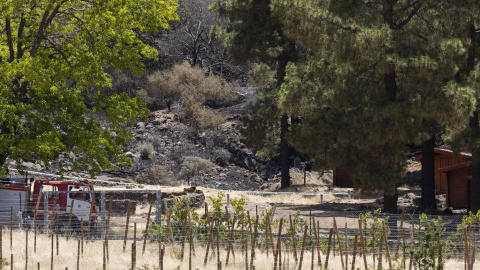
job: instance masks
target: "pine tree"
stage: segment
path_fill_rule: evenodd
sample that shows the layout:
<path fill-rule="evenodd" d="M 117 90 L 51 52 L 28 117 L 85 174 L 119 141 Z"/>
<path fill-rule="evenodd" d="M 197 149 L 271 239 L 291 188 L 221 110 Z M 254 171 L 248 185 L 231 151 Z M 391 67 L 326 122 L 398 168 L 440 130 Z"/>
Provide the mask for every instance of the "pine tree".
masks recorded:
<path fill-rule="evenodd" d="M 224 16 L 228 17 L 232 23 L 231 27 L 225 28 L 215 25 L 211 31 L 216 40 L 220 41 L 232 58 L 237 62 L 244 62 L 252 60 L 258 60 L 270 66 L 275 72 L 275 84 L 268 89 L 264 89 L 272 99 L 262 101 L 260 98 L 260 103 L 269 102 L 272 107 L 272 114 L 263 114 L 263 118 L 258 118 L 261 114 L 255 113 L 255 117 L 247 119 L 245 131 L 251 130 L 253 126 L 274 122 L 272 127 L 279 126 L 280 131 L 264 136 L 254 137 L 257 133 L 244 133 L 247 138 L 246 142 L 252 141 L 261 142 L 248 145 L 258 150 L 264 149 L 271 141 L 261 140 L 276 134 L 279 134 L 281 163 L 281 188 L 290 187 L 289 160 L 289 145 L 287 136 L 289 131 L 289 116 L 278 107 L 278 91 L 273 91 L 273 96 L 271 90 L 279 89 L 284 80 L 287 63 L 296 59 L 296 48 L 295 43 L 286 37 L 282 30 L 282 26 L 276 17 L 270 11 L 270 1 L 262 0 L 243 1 L 239 0 L 216 0 L 212 8 Z"/>
<path fill-rule="evenodd" d="M 453 2 L 448 5 L 450 17 L 455 19 L 451 21 L 454 27 L 451 34 L 457 37 L 462 43 L 464 50 L 464 56 L 459 62 L 459 67 L 457 72 L 455 78 L 448 83 L 448 88 L 452 91 L 461 91 L 465 93 L 473 93 L 472 111 L 469 117 L 463 121 L 459 121 L 458 125 L 454 128 L 449 129 L 452 141 L 457 150 L 470 150 L 472 154 L 472 159 L 471 206 L 470 211 L 476 213 L 480 208 L 480 197 L 472 194 L 478 194 L 480 190 L 480 123 L 479 125 L 480 103 L 479 93 L 480 86 L 480 1 L 462 1 L 461 3 Z"/>
<path fill-rule="evenodd" d="M 400 181 L 407 144 L 419 144 L 429 141 L 438 130 L 439 124 L 453 127 L 470 112 L 473 92 L 446 86 L 446 82 L 455 76 L 458 62 L 463 56 L 463 44 L 452 32 L 447 11 L 443 3 L 436 1 L 313 1 L 301 0 L 293 2 L 273 0 L 273 9 L 285 27 L 284 32 L 310 51 L 311 57 L 306 62 L 288 65 L 285 82 L 282 87 L 282 107 L 287 113 L 302 118 L 302 123 L 294 132 L 296 147 L 315 157 L 326 165 L 343 167 L 352 171 L 356 186 L 364 191 L 384 190 L 384 210 L 396 213 L 398 197 L 395 184 Z"/>

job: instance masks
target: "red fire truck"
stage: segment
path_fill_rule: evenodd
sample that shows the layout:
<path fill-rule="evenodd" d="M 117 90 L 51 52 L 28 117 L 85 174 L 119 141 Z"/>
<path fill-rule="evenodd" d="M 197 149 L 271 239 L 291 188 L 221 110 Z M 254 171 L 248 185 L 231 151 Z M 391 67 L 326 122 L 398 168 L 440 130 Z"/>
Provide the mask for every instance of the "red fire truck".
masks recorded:
<path fill-rule="evenodd" d="M 8 225 L 13 221 L 15 225 L 31 225 L 34 223 L 41 225 L 51 221 L 58 216 L 58 220 L 60 229 L 67 229 L 69 219 L 73 230 L 78 230 L 82 221 L 86 229 L 89 223 L 95 225 L 96 218 L 98 210 L 93 199 L 93 186 L 86 181 L 77 182 L 69 181 L 47 180 L 35 180 L 32 178 L 14 176 L 10 176 L 0 182 L 0 223 Z"/>

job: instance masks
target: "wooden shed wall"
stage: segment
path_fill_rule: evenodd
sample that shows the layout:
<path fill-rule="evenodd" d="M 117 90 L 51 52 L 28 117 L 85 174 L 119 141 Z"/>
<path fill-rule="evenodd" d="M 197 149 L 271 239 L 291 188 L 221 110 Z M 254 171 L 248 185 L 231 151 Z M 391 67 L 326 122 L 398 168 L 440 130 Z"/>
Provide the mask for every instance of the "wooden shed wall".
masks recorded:
<path fill-rule="evenodd" d="M 434 158 L 435 178 L 435 189 L 437 194 L 440 193 L 447 193 L 448 189 L 447 177 L 446 173 L 440 173 L 438 170 L 441 168 L 452 166 L 464 162 L 463 158 L 459 157 L 452 157 L 441 155 L 435 154 Z"/>
<path fill-rule="evenodd" d="M 471 175 L 471 168 L 460 168 L 462 169 L 453 170 L 446 173 L 448 180 L 448 190 L 446 199 L 449 207 L 456 208 L 465 208 L 469 209 L 470 196 L 471 190 L 471 181 L 466 180 L 461 178 L 466 176 Z"/>
<path fill-rule="evenodd" d="M 350 174 L 347 170 L 339 168 L 337 168 L 334 170 L 333 177 L 333 183 L 335 185 L 333 186 L 349 188 L 347 187 L 353 187 L 353 182 L 352 178 Z"/>

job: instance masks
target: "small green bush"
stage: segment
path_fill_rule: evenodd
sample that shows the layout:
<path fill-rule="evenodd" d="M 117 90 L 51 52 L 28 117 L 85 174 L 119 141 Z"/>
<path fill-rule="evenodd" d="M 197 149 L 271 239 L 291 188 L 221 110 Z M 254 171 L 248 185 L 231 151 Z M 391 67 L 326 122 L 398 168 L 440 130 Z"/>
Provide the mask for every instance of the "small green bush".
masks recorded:
<path fill-rule="evenodd" d="M 179 173 L 179 177 L 180 179 L 184 179 L 188 182 L 194 177 L 208 172 L 214 169 L 215 165 L 211 161 L 198 157 L 190 156 L 186 156 L 182 164 L 182 168 Z"/>
<path fill-rule="evenodd" d="M 151 143 L 155 149 L 160 147 L 162 142 L 162 138 L 158 135 L 154 135 L 149 133 L 149 134 L 146 135 L 146 142 Z"/>
<path fill-rule="evenodd" d="M 222 149 L 214 149 L 212 154 L 214 158 L 215 163 L 219 165 L 219 166 L 223 166 L 227 165 L 232 155 L 230 152 L 225 149 L 221 148 Z"/>
<path fill-rule="evenodd" d="M 239 94 L 232 91 L 232 85 L 219 76 L 211 75 L 206 77 L 206 71 L 198 67 L 192 67 L 186 62 L 175 65 L 170 70 L 158 71 L 148 76 L 148 81 L 147 94 L 143 91 L 138 91 L 138 96 L 148 104 L 152 106 L 165 106 L 170 110 L 173 103 L 183 100 L 188 96 L 193 96 L 198 104 L 212 108 L 216 108 L 234 105 L 244 97 Z"/>
<path fill-rule="evenodd" d="M 179 186 L 181 183 L 178 181 L 173 180 L 173 173 L 164 167 L 159 165 L 153 165 L 146 170 L 140 173 L 136 177 L 136 182 L 142 184 L 156 185 L 173 186 Z"/>
<path fill-rule="evenodd" d="M 198 130 L 204 130 L 217 129 L 224 121 L 223 117 L 214 111 L 210 109 L 206 108 L 199 103 L 194 96 L 185 96 L 183 109 L 181 115 L 182 119 L 187 123 L 193 127 Z"/>

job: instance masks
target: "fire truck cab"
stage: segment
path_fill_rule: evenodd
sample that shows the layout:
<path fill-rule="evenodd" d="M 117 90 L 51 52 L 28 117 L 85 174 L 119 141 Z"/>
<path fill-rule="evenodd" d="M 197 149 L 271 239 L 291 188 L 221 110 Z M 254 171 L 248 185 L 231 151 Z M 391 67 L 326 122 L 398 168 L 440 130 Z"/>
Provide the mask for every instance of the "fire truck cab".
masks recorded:
<path fill-rule="evenodd" d="M 58 181 L 50 180 L 44 181 L 40 180 L 34 182 L 32 201 L 32 211 L 38 220 L 45 220 L 44 213 L 48 212 L 48 220 L 55 219 L 57 214 L 60 227 L 66 226 L 70 217 L 70 213 L 72 213 L 71 222 L 72 228 L 79 229 L 74 226 L 79 226 L 83 220 L 83 225 L 88 225 L 90 217 L 90 224 L 95 224 L 97 209 L 93 194 L 93 186 L 86 182 L 80 182 Z M 49 210 L 44 212 L 46 204 Z M 45 204 L 45 199 L 48 202 Z"/>

